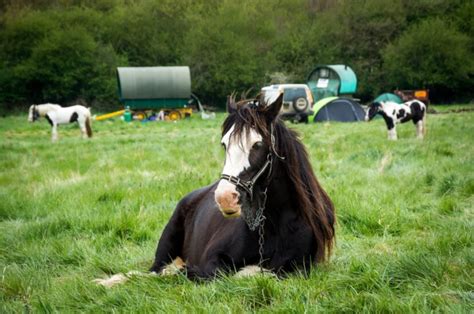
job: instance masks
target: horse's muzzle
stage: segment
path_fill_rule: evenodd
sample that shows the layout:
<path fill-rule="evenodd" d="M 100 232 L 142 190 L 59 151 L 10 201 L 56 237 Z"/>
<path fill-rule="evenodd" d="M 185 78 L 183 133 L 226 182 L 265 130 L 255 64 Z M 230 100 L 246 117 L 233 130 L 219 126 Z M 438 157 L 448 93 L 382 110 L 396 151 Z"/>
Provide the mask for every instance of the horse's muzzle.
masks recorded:
<path fill-rule="evenodd" d="M 224 190 L 215 190 L 215 200 L 218 206 L 224 217 L 229 218 L 233 218 L 241 216 L 241 207 L 239 203 L 239 194 L 235 190 L 229 189 Z"/>

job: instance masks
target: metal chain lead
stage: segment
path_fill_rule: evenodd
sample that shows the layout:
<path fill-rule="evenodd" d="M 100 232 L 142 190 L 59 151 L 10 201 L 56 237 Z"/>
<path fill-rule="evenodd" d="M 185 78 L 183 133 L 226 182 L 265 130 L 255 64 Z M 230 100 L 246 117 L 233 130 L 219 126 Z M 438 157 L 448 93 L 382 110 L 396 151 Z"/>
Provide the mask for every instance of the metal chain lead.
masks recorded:
<path fill-rule="evenodd" d="M 263 259 L 264 249 L 264 232 L 265 216 L 263 216 L 263 219 L 260 225 L 259 230 L 259 239 L 258 244 L 259 242 L 259 261 L 258 266 L 259 264 L 260 272 L 262 273 L 264 272 L 263 267 L 263 263 L 264 257 Z"/>
<path fill-rule="evenodd" d="M 243 218 L 251 231 L 255 231 L 261 224 L 265 219 L 264 212 L 267 196 L 267 191 L 268 187 L 266 187 L 263 193 L 263 199 L 261 203 L 255 213 L 255 215 L 251 214 L 251 212 L 250 211 L 246 211 Z"/>
<path fill-rule="evenodd" d="M 250 212 L 246 212 L 244 216 L 244 220 L 251 231 L 255 231 L 258 226 L 258 233 L 259 237 L 258 241 L 259 247 L 258 251 L 259 253 L 259 259 L 258 266 L 260 267 L 260 271 L 263 272 L 263 266 L 262 266 L 264 258 L 264 227 L 266 218 L 264 214 L 265 205 L 266 205 L 268 187 L 266 187 L 262 194 L 263 195 L 261 203 L 259 205 L 255 215 L 251 215 Z"/>

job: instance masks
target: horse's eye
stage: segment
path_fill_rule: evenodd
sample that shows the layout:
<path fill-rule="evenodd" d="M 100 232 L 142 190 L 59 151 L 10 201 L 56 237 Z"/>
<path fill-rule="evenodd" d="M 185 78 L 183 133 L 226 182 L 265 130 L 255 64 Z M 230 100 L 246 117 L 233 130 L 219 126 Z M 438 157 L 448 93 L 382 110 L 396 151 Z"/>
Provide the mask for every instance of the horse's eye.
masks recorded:
<path fill-rule="evenodd" d="M 261 141 L 259 141 L 257 142 L 253 145 L 256 149 L 262 148 L 263 146 L 263 142 Z"/>
<path fill-rule="evenodd" d="M 226 149 L 226 145 L 223 143 L 221 143 L 222 146 L 225 151 Z"/>

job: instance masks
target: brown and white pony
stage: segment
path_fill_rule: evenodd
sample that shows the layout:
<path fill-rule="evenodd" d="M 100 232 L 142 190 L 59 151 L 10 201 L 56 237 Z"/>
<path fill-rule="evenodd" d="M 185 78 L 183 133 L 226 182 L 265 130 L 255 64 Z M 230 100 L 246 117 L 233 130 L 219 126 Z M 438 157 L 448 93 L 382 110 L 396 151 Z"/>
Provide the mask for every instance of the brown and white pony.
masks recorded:
<path fill-rule="evenodd" d="M 84 139 L 85 138 L 92 137 L 91 120 L 91 116 L 90 109 L 80 105 L 76 105 L 68 107 L 62 107 L 58 105 L 50 104 L 45 104 L 41 105 L 30 105 L 28 121 L 33 122 L 44 116 L 50 124 L 52 128 L 52 141 L 56 141 L 58 138 L 58 134 L 57 129 L 59 124 L 66 124 L 76 122 L 78 123 Z"/>
<path fill-rule="evenodd" d="M 63 107 L 57 104 L 45 103 L 47 104 L 43 104 L 31 105 L 29 108 L 28 122 L 34 122 L 40 118 L 41 117 L 45 117 L 45 116 L 48 112 L 56 110 L 61 108 Z"/>
<path fill-rule="evenodd" d="M 239 271 L 245 275 L 249 269 L 265 269 L 281 275 L 298 270 L 305 272 L 329 256 L 335 235 L 335 218 L 334 207 L 330 199 L 316 179 L 305 149 L 294 131 L 288 129 L 278 116 L 282 103 L 282 94 L 275 102 L 267 106 L 256 99 L 243 101 L 236 104 L 231 96 L 228 100 L 228 116 L 223 124 L 221 142 L 226 155 L 221 178 L 212 184 L 192 192 L 179 202 L 159 241 L 154 262 L 150 269 L 151 274 L 168 274 L 171 264 L 192 279 L 214 278 L 218 274 Z M 125 281 L 127 276 L 120 274 L 108 279 L 95 281 L 106 286 Z"/>

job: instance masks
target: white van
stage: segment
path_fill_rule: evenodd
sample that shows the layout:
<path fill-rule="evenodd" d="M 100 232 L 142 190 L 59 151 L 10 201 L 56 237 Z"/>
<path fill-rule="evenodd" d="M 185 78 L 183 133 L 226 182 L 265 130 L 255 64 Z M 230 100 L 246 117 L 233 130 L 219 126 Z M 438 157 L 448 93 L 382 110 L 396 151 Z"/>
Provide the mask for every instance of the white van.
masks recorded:
<path fill-rule="evenodd" d="M 280 93 L 284 92 L 283 103 L 280 115 L 283 119 L 291 120 L 294 122 L 308 122 L 308 116 L 313 115 L 312 109 L 314 102 L 312 94 L 309 88 L 306 84 L 277 84 L 268 86 L 262 88 L 261 91 L 267 104 L 273 102 L 278 97 Z"/>

